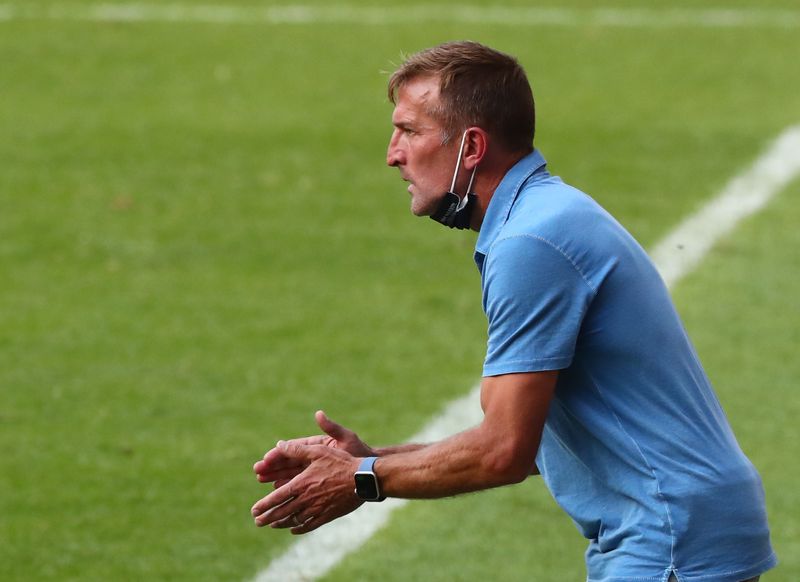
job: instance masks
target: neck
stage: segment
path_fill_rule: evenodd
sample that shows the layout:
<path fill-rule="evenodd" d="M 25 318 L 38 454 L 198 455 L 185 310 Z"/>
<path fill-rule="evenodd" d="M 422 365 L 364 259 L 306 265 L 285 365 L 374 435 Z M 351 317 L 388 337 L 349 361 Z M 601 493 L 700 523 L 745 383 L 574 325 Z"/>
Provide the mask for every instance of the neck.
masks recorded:
<path fill-rule="evenodd" d="M 479 231 L 491 200 L 497 188 L 510 169 L 521 159 L 531 152 L 523 152 L 498 156 L 498 159 L 484 159 L 477 174 L 473 190 L 478 197 L 476 206 L 472 212 L 470 223 L 470 228 L 475 231 Z"/>

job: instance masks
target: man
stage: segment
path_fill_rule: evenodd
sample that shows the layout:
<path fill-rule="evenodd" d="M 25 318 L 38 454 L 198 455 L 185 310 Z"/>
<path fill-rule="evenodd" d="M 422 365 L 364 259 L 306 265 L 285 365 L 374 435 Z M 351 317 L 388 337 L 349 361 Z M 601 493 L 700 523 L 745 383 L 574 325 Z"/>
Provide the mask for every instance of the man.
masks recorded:
<path fill-rule="evenodd" d="M 315 418 L 326 435 L 281 442 L 253 466 L 260 482 L 274 482 L 277 489 L 253 506 L 255 524 L 290 529 L 297 534 L 308 532 L 369 502 L 391 497 L 436 498 L 519 482 L 532 473 L 540 473 L 554 496 L 590 542 L 586 557 L 589 581 L 738 582 L 756 578 L 777 563 L 770 545 L 761 480 L 739 447 L 654 266 L 634 239 L 590 198 L 548 173 L 542 154 L 533 148 L 534 104 L 527 78 L 516 60 L 475 42 L 444 44 L 411 56 L 389 80 L 389 97 L 395 105 L 387 160 L 409 184 L 412 212 L 455 227 L 479 230 L 475 258 L 482 279 L 483 305 L 490 325 L 480 398 L 485 417 L 480 425 L 435 444 L 372 448 L 319 411 Z"/>

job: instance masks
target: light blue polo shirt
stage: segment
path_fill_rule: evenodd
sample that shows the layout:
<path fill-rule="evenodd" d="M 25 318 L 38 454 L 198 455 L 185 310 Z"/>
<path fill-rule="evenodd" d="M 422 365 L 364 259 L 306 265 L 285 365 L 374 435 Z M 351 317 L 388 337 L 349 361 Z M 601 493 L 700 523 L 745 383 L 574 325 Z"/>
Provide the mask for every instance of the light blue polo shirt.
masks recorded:
<path fill-rule="evenodd" d="M 509 171 L 493 195 L 477 241 L 475 259 L 481 273 L 484 309 L 489 323 L 484 376 L 547 370 L 561 370 L 535 463 L 552 494 L 590 543 L 585 555 L 590 582 L 664 582 L 673 571 L 681 582 L 737 582 L 760 574 L 778 563 L 770 545 L 762 483 L 755 469 L 742 452 L 676 312 L 665 285 L 644 250 L 620 224 L 588 196 L 550 175 L 539 151 L 532 152 Z"/>

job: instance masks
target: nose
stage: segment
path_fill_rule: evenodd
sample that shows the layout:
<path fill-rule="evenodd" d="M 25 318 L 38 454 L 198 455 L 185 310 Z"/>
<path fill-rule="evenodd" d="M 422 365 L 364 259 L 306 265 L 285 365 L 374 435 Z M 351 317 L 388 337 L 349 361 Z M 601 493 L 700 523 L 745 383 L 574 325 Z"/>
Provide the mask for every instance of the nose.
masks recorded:
<path fill-rule="evenodd" d="M 399 146 L 399 141 L 401 134 L 399 129 L 395 128 L 393 132 L 388 145 L 386 162 L 390 167 L 395 167 L 403 163 L 404 154 L 402 150 Z"/>

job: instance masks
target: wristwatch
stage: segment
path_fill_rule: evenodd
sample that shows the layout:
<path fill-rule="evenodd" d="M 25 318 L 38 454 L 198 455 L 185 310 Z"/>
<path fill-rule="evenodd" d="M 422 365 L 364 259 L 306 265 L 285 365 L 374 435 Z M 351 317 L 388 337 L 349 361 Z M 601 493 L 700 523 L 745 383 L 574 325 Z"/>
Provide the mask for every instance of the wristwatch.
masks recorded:
<path fill-rule="evenodd" d="M 354 475 L 355 485 L 355 492 L 358 497 L 364 501 L 379 502 L 383 501 L 386 497 L 381 495 L 380 487 L 378 478 L 373 469 L 374 464 L 378 457 L 368 457 L 363 459 Z"/>

